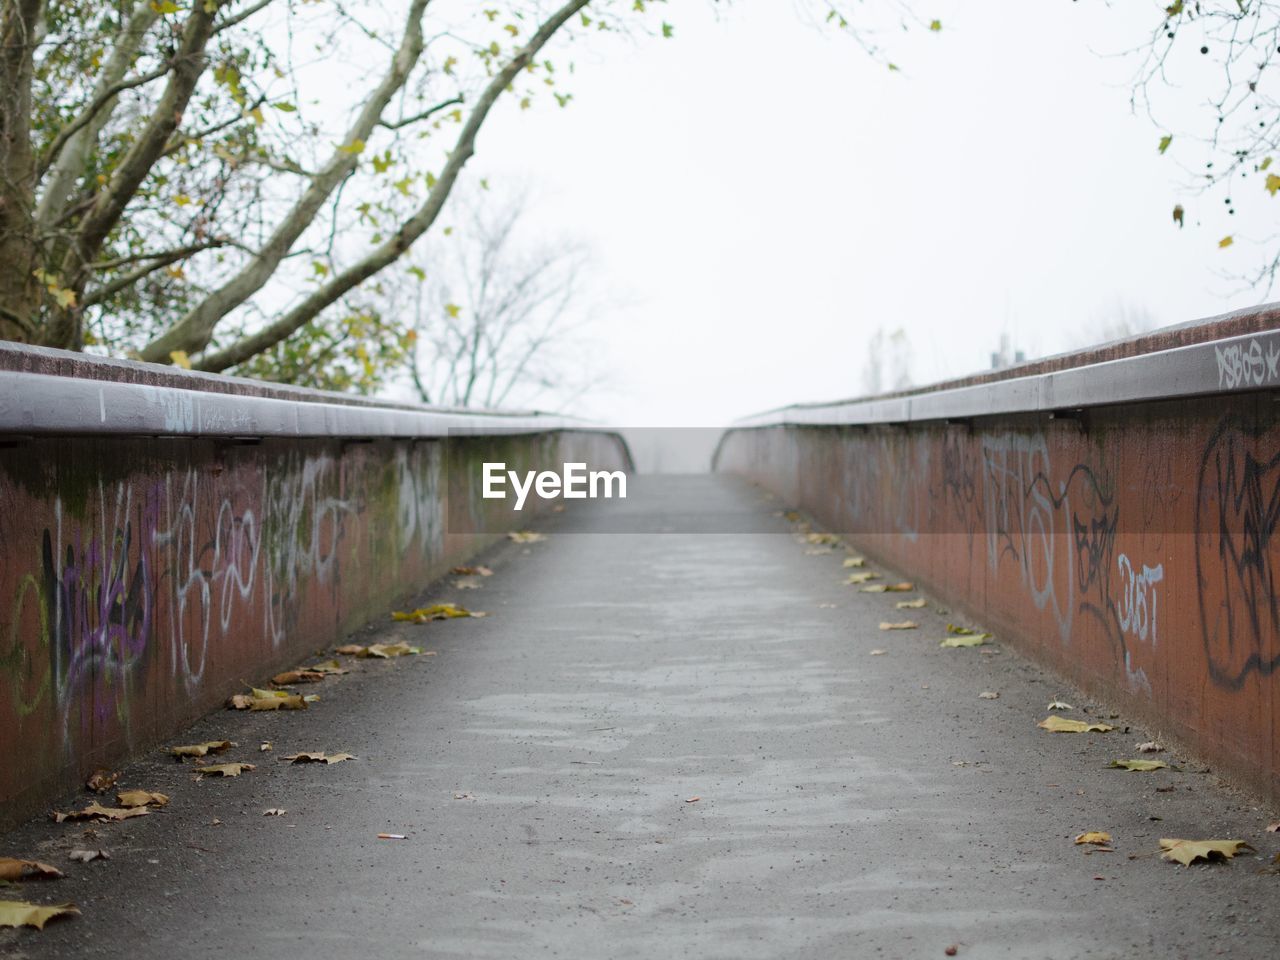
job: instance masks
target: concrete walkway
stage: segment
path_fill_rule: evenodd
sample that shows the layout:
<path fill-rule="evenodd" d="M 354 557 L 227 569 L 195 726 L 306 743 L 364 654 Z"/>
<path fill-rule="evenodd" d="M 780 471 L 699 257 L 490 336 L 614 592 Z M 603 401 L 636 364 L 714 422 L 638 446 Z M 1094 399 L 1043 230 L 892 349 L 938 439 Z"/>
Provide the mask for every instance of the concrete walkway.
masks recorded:
<path fill-rule="evenodd" d="M 600 958 L 940 957 L 953 944 L 961 957 L 1275 957 L 1280 935 L 1280 835 L 1264 831 L 1272 816 L 1194 763 L 1180 772 L 1128 773 L 1104 767 L 1151 736 L 1118 718 L 1110 735 L 1049 734 L 1035 727 L 1056 695 L 1077 705 L 1069 716 L 1103 719 L 1105 711 L 1003 647 L 943 651 L 946 612 L 893 608 L 906 594 L 869 595 L 843 584 L 842 553 L 811 556 L 762 493 L 729 478 L 638 478 L 633 534 L 591 534 L 590 509 L 556 516 L 543 543 L 505 544 L 484 559 L 495 571 L 473 592 L 437 584 L 428 595 L 489 611 L 488 618 L 383 627 L 357 641 L 408 639 L 438 654 L 390 661 L 352 660 L 353 673 L 319 685 L 322 701 L 304 713 L 212 715 L 174 743 L 230 738 L 240 744 L 224 758 L 259 764 L 236 780 L 193 782 L 192 770 L 155 753 L 125 770 L 121 783 L 171 794 L 170 806 L 148 817 L 107 825 L 32 823 L 0 839 L 0 855 L 33 856 L 65 869 L 67 880 L 0 890 L 0 897 L 76 901 L 84 915 L 37 931 L 0 931 L 0 954 L 23 957 Z M 1183 868 L 1158 859 L 1160 837 L 1249 839 L 1259 850 L 1226 864 Z M 660 533 L 725 513 L 756 519 L 774 534 Z M 289 766 L 278 759 L 299 750 L 350 751 L 360 759 L 332 766 Z M 1112 832 L 1115 853 L 1091 853 L 1072 839 L 1088 829 Z M 105 846 L 110 862 L 67 863 L 70 848 Z M 921 629 L 886 633 L 877 624 L 909 616 Z"/>

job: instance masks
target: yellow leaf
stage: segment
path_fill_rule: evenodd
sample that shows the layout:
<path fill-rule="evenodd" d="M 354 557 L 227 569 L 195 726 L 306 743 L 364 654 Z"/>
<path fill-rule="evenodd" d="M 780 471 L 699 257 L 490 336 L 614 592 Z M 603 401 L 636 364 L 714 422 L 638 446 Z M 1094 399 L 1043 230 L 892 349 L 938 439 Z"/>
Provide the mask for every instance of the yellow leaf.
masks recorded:
<path fill-rule="evenodd" d="M 1102 831 L 1089 831 L 1081 834 L 1076 837 L 1074 842 L 1079 845 L 1086 844 L 1094 844 L 1098 845 L 1109 844 L 1113 838 L 1110 833 Z"/>
<path fill-rule="evenodd" d="M 1225 248 L 1229 247 L 1234 243 L 1234 239 L 1232 235 L 1229 235 L 1222 238 L 1218 243 L 1218 248 Z"/>
<path fill-rule="evenodd" d="M 349 671 L 341 666 L 336 659 L 331 659 L 307 668 L 309 671 L 327 675 L 335 675 L 348 673 Z"/>
<path fill-rule="evenodd" d="M 1157 760 L 1127 759 L 1112 760 L 1108 767 L 1128 770 L 1132 772 L 1148 772 L 1160 769 L 1168 769 L 1170 765 L 1163 761 Z"/>
<path fill-rule="evenodd" d="M 65 813 L 55 811 L 52 815 L 52 819 L 59 823 L 69 820 L 104 820 L 118 821 L 138 816 L 146 815 L 150 812 L 144 807 L 118 808 L 105 807 L 95 801 L 91 803 L 82 810 Z"/>
<path fill-rule="evenodd" d="M 893 630 L 913 630 L 918 628 L 918 624 L 912 621 L 903 621 L 899 622 L 880 622 L 879 629 L 884 631 Z"/>
<path fill-rule="evenodd" d="M 36 861 L 0 857 L 0 881 L 15 882 L 28 879 L 54 879 L 63 877 L 62 872 L 52 866 Z"/>
<path fill-rule="evenodd" d="M 461 308 L 458 305 L 451 303 L 445 304 L 445 311 L 450 318 L 458 318 L 461 312 Z"/>
<path fill-rule="evenodd" d="M 542 541 L 546 539 L 544 534 L 528 531 L 516 531 L 507 533 L 508 539 L 518 543 L 533 543 Z"/>
<path fill-rule="evenodd" d="M 180 746 L 171 749 L 170 753 L 177 758 L 192 757 L 203 757 L 210 753 L 220 753 L 234 746 L 233 742 L 225 740 L 209 741 L 200 744 Z"/>
<path fill-rule="evenodd" d="M 50 292 L 54 294 L 55 300 L 59 307 L 64 309 L 76 305 L 76 295 L 73 290 L 57 287 L 59 288 L 51 288 Z"/>
<path fill-rule="evenodd" d="M 1039 727 L 1050 732 L 1062 732 L 1075 733 L 1096 732 L 1103 733 L 1111 731 L 1115 728 L 1107 724 L 1097 723 L 1092 724 L 1077 720 L 1064 718 L 1055 714 L 1048 717 L 1039 723 Z"/>
<path fill-rule="evenodd" d="M 191 363 L 188 355 L 186 351 L 178 350 L 170 351 L 169 357 L 174 365 L 187 370 L 191 370 Z"/>
<path fill-rule="evenodd" d="M 935 19 L 930 22 L 929 29 L 934 32 L 938 32 L 941 31 L 942 27 L 940 20 Z"/>
<path fill-rule="evenodd" d="M 814 544 L 833 545 L 839 542 L 835 534 L 820 532 L 808 533 L 805 539 L 809 543 Z"/>
<path fill-rule="evenodd" d="M 255 765 L 246 763 L 235 762 L 230 763 L 211 765 L 197 768 L 196 772 L 202 777 L 210 776 L 231 777 L 238 777 L 242 772 L 255 769 Z"/>
<path fill-rule="evenodd" d="M 1280 190 L 1280 177 L 1275 174 L 1268 174 L 1265 183 L 1265 188 L 1271 196 L 1275 196 L 1277 190 Z"/>
<path fill-rule="evenodd" d="M 897 609 L 921 609 L 927 606 L 927 601 L 922 597 L 907 601 L 900 601 L 895 604 Z"/>
<path fill-rule="evenodd" d="M 44 906 L 20 901 L 0 900 L 0 927 L 12 927 L 31 926 L 41 930 L 49 920 L 62 916 L 78 915 L 80 911 L 71 903 L 51 906 Z"/>
<path fill-rule="evenodd" d="M 843 562 L 843 568 L 857 568 L 865 566 L 866 561 L 864 557 L 858 556 L 846 557 Z"/>
<path fill-rule="evenodd" d="M 1237 840 L 1204 840 L 1196 841 L 1181 839 L 1161 838 L 1160 843 L 1162 859 L 1178 862 L 1188 867 L 1194 861 L 1202 859 L 1208 861 L 1216 858 L 1231 859 L 1242 849 L 1255 849 L 1246 842 Z"/>
<path fill-rule="evenodd" d="M 353 755 L 346 753 L 327 754 L 321 751 L 314 751 L 310 752 L 300 752 L 281 759 L 291 763 L 322 763 L 330 765 L 357 758 Z"/>
<path fill-rule="evenodd" d="M 969 635 L 955 636 L 949 637 L 941 641 L 940 647 L 945 648 L 955 648 L 972 647 L 986 645 L 990 636 L 989 634 L 971 634 Z"/>
<path fill-rule="evenodd" d="M 137 789 L 117 792 L 117 801 L 121 807 L 127 808 L 151 806 L 162 807 L 168 804 L 169 797 L 163 794 Z"/>
<path fill-rule="evenodd" d="M 319 671 L 304 669 L 289 670 L 273 676 L 271 682 L 277 685 L 284 686 L 301 683 L 321 682 L 324 678 L 325 674 Z"/>
<path fill-rule="evenodd" d="M 363 152 L 366 145 L 364 140 L 360 139 L 356 139 L 348 144 L 342 145 L 337 147 L 338 152 L 350 155 L 357 155 Z"/>
<path fill-rule="evenodd" d="M 372 644 L 362 650 L 357 656 L 364 658 L 372 658 L 387 659 L 395 657 L 421 654 L 421 648 L 409 645 L 403 642 L 399 642 L 392 644 L 384 644 L 378 643 Z M 426 620 L 416 622 L 427 622 Z"/>
<path fill-rule="evenodd" d="M 859 584 L 872 580 L 881 579 L 881 574 L 873 571 L 864 571 L 858 573 L 850 574 L 844 582 L 848 585 Z"/>
<path fill-rule="evenodd" d="M 1165 135 L 1160 140 L 1158 149 L 1160 154 L 1164 154 L 1171 144 L 1172 139 L 1172 135 Z"/>

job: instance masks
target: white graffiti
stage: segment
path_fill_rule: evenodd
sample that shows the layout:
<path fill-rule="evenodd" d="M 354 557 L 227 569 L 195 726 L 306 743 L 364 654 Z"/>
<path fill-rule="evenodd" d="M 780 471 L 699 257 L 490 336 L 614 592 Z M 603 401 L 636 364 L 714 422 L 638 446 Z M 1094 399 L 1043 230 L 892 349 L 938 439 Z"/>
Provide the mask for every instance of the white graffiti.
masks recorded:
<path fill-rule="evenodd" d="M 1115 604 L 1117 616 L 1122 630 L 1145 642 L 1149 641 L 1154 648 L 1157 642 L 1158 610 L 1158 595 L 1156 584 L 1163 581 L 1164 573 L 1162 563 L 1152 567 L 1143 563 L 1140 574 L 1133 566 L 1127 555 L 1121 553 L 1117 559 L 1121 580 L 1120 598 Z"/>
<path fill-rule="evenodd" d="M 1265 353 L 1261 342 L 1254 337 L 1246 347 L 1236 342 L 1225 347 L 1214 346 L 1220 388 L 1231 389 L 1250 386 L 1260 386 L 1280 380 L 1280 348 L 1272 341 L 1268 342 Z"/>

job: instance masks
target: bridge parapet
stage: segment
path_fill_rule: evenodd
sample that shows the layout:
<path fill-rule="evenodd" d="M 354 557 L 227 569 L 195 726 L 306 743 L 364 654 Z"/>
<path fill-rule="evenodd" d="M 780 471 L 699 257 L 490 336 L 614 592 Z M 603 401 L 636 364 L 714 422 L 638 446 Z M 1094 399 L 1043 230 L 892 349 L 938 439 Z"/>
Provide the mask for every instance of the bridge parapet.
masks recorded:
<path fill-rule="evenodd" d="M 1267 307 L 905 395 L 784 408 L 741 421 L 721 439 L 716 469 L 749 476 L 880 560 L 907 571 L 924 586 L 1102 699 L 1155 727 L 1254 788 L 1280 798 L 1280 332 L 1280 313 Z"/>
<path fill-rule="evenodd" d="M 566 460 L 585 460 L 605 469 L 630 469 L 630 458 L 621 438 L 580 421 L 538 414 L 477 413 L 401 405 L 3 344 L 0 348 L 0 802 L 0 826 L 14 822 L 98 768 L 157 743 L 220 703 L 243 682 L 289 666 L 378 617 L 505 531 L 527 523 L 530 509 L 515 515 L 507 502 L 480 498 L 481 460 L 501 460 L 521 470 L 557 468 Z"/>

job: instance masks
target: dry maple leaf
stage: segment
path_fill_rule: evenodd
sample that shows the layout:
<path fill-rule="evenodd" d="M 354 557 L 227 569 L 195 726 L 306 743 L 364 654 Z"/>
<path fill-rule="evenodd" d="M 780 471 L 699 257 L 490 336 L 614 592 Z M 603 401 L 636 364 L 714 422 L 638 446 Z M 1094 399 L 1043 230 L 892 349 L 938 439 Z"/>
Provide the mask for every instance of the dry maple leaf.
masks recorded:
<path fill-rule="evenodd" d="M 278 817 L 284 815 L 288 812 L 282 808 L 270 808 L 263 811 L 263 816 L 274 816 Z"/>
<path fill-rule="evenodd" d="M 1087 723 L 1083 721 L 1065 718 L 1055 715 L 1051 715 L 1040 722 L 1037 726 L 1050 732 L 1077 733 L 1093 732 L 1104 733 L 1111 731 L 1114 727 L 1101 723 Z"/>
<path fill-rule="evenodd" d="M 866 561 L 864 557 L 860 556 L 853 556 L 844 558 L 843 565 L 844 568 L 857 568 L 865 566 Z"/>
<path fill-rule="evenodd" d="M 255 769 L 255 765 L 247 763 L 233 762 L 199 767 L 195 771 L 202 777 L 214 776 L 227 777 L 238 777 L 243 772 Z"/>
<path fill-rule="evenodd" d="M 908 601 L 899 601 L 894 605 L 898 609 L 922 609 L 927 605 L 927 601 L 923 598 L 918 598 Z"/>
<path fill-rule="evenodd" d="M 336 659 L 331 659 L 307 668 L 306 670 L 324 675 L 337 675 L 349 673 L 348 669 L 342 667 Z"/>
<path fill-rule="evenodd" d="M 0 857 L 0 881 L 14 882 L 31 879 L 56 879 L 64 876 L 62 872 L 56 868 L 38 861 Z"/>
<path fill-rule="evenodd" d="M 100 768 L 90 775 L 86 782 L 86 790 L 97 793 L 105 793 L 115 785 L 119 777 L 119 773 Z"/>
<path fill-rule="evenodd" d="M 108 860 L 111 858 L 105 849 L 74 849 L 68 853 L 68 859 L 74 862 L 78 862 L 87 863 L 97 859 Z"/>
<path fill-rule="evenodd" d="M 957 648 L 983 646 L 987 644 L 990 635 L 986 634 L 976 634 L 974 635 L 951 636 L 946 638 L 940 642 L 940 647 L 945 648 Z"/>
<path fill-rule="evenodd" d="M 172 747 L 169 753 L 180 759 L 188 757 L 203 757 L 210 753 L 219 753 L 234 746 L 233 742 L 226 740 L 208 741 L 200 744 Z"/>
<path fill-rule="evenodd" d="M 457 566 L 451 569 L 452 574 L 460 576 L 478 576 L 487 577 L 492 575 L 493 571 L 489 568 L 485 566 Z"/>
<path fill-rule="evenodd" d="M 365 649 L 362 645 L 354 644 L 346 644 L 336 648 L 335 652 L 344 655 L 359 655 Z"/>
<path fill-rule="evenodd" d="M 1169 764 L 1163 761 L 1155 760 L 1127 759 L 1120 759 L 1110 761 L 1109 768 L 1124 769 L 1131 772 L 1149 772 L 1161 769 L 1170 769 Z"/>
<path fill-rule="evenodd" d="M 452 603 L 440 603 L 420 608 L 408 612 L 398 611 L 392 612 L 392 620 L 400 622 L 426 623 L 436 620 L 482 616 Z"/>
<path fill-rule="evenodd" d="M 137 816 L 147 815 L 150 811 L 144 807 L 123 808 L 105 807 L 95 801 L 89 804 L 82 810 L 66 813 L 55 811 L 52 815 L 53 820 L 59 823 L 69 820 L 79 820 L 118 821 Z"/>
<path fill-rule="evenodd" d="M 271 682 L 276 685 L 285 686 L 293 684 L 319 682 L 324 679 L 325 674 L 321 672 L 307 669 L 294 669 L 296 670 L 282 672 L 272 677 Z"/>
<path fill-rule="evenodd" d="M 30 926 L 41 930 L 49 920 L 64 916 L 77 915 L 81 912 L 71 903 L 50 906 L 46 906 L 19 901 L 0 900 L 0 927 L 13 927 Z"/>
<path fill-rule="evenodd" d="M 838 538 L 834 534 L 822 532 L 807 533 L 806 542 L 814 544 L 823 544 L 832 545 L 838 543 Z"/>
<path fill-rule="evenodd" d="M 1246 842 L 1237 840 L 1193 840 L 1161 838 L 1160 843 L 1162 859 L 1178 862 L 1186 866 L 1197 860 L 1231 859 L 1242 849 L 1255 849 Z"/>
<path fill-rule="evenodd" d="M 169 797 L 163 794 L 144 790 L 130 790 L 118 792 L 116 798 L 119 805 L 126 808 L 150 806 L 163 807 L 169 803 Z"/>
<path fill-rule="evenodd" d="M 886 621 L 879 624 L 879 629 L 884 631 L 897 630 L 913 630 L 918 628 L 918 624 L 910 620 L 898 622 L 890 622 Z"/>
<path fill-rule="evenodd" d="M 1078 845 L 1090 844 L 1097 845 L 1105 845 L 1111 843 L 1112 837 L 1110 833 L 1103 831 L 1090 831 L 1080 834 L 1075 838 L 1074 843 Z"/>

